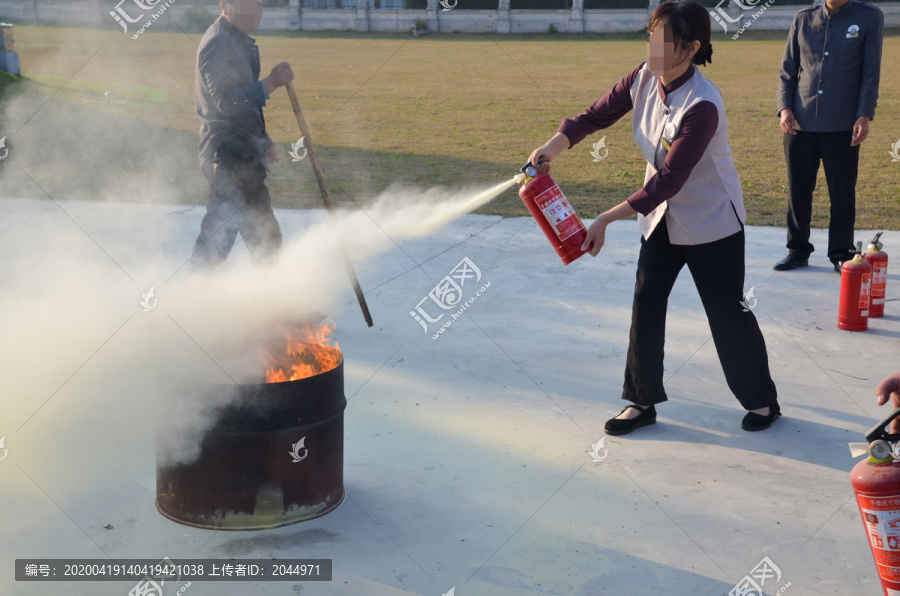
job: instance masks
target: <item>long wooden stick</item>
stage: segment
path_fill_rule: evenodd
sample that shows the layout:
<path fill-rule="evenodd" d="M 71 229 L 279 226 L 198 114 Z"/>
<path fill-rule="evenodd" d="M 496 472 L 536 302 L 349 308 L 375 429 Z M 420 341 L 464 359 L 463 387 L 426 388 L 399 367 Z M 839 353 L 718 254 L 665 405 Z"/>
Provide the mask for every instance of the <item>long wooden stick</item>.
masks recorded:
<path fill-rule="evenodd" d="M 316 178 L 327 209 L 338 234 L 341 234 L 338 222 L 332 201 L 325 182 L 324 176 L 318 161 L 316 152 L 311 137 L 310 132 L 304 117 L 292 82 L 287 82 L 286 87 L 298 125 L 305 140 L 305 146 L 309 155 Z M 344 242 L 339 235 L 339 244 L 343 259 L 366 322 L 370 328 L 374 325 L 364 296 Z"/>

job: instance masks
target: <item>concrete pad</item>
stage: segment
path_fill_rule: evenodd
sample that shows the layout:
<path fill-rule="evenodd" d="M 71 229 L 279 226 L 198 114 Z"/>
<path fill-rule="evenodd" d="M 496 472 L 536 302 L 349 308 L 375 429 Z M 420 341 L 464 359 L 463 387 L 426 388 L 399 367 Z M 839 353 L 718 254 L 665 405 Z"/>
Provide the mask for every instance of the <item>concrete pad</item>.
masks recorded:
<path fill-rule="evenodd" d="M 870 331 L 856 334 L 836 329 L 840 279 L 824 255 L 825 231 L 815 230 L 811 267 L 779 274 L 771 266 L 786 254 L 784 229 L 748 227 L 746 288 L 755 287 L 755 314 L 763 331 L 784 417 L 764 432 L 741 431 L 742 408 L 727 388 L 690 273 L 683 271 L 670 298 L 666 345 L 666 386 L 671 401 L 659 407 L 659 422 L 627 436 L 604 438 L 603 423 L 622 409 L 621 391 L 639 236 L 634 220 L 611 224 L 602 253 L 563 267 L 532 219 L 467 215 L 428 237 L 403 241 L 357 268 L 376 326 L 366 328 L 349 285 L 332 314 L 345 358 L 345 503 L 320 519 L 271 530 L 231 532 L 204 530 L 175 524 L 155 512 L 155 465 L 152 435 L 110 408 L 89 428 L 67 428 L 60 408 L 83 393 L 116 391 L 105 379 L 103 340 L 121 323 L 117 306 L 98 316 L 97 334 L 70 348 L 88 360 L 83 368 L 36 375 L 35 405 L 45 404 L 30 422 L 0 418 L 10 457 L 0 463 L 0 595 L 128 594 L 131 583 L 29 583 L 12 581 L 15 558 L 331 558 L 333 582 L 192 582 L 186 594 L 380 595 L 469 595 L 564 594 L 579 595 L 726 594 L 766 556 L 782 573 L 764 584 L 765 594 L 867 596 L 881 592 L 849 480 L 854 463 L 846 447 L 889 411 L 874 404 L 874 385 L 898 366 L 900 275 L 889 275 L 886 317 L 870 320 Z M 204 208 L 5 199 L 0 205 L 0 276 L 11 276 L 51 239 L 120 275 L 152 257 L 170 272 L 178 269 L 190 253 Z M 439 334 L 453 310 L 425 329 L 409 313 L 466 257 L 481 271 L 463 290 L 471 304 Z M 87 486 L 77 486 L 78 468 L 97 454 L 77 452 L 83 438 L 108 436 L 109 451 L 127 454 L 129 466 Z M 276 211 L 287 240 L 327 217 L 322 211 Z M 61 428 L 58 444 L 35 443 L 41 424 Z M 896 254 L 900 232 L 883 236 L 886 252 Z M 23 296 L 36 289 L 5 286 L 0 297 Z M 79 314 L 79 296 L 59 296 L 60 304 Z M 600 462 L 590 453 L 603 438 Z M 61 460 L 73 475 L 55 472 Z M 239 241 L 232 259 L 245 258 Z M 857 231 L 857 238 L 867 240 L 874 232 Z M 441 311 L 428 300 L 432 318 Z"/>

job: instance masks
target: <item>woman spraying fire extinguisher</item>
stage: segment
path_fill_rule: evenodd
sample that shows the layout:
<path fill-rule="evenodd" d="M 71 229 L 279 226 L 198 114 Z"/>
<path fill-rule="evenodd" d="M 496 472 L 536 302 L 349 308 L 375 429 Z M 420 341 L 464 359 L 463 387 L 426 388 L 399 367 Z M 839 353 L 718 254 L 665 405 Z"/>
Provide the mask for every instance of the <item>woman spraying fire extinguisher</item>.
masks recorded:
<path fill-rule="evenodd" d="M 655 404 L 668 400 L 662 383 L 667 299 L 681 269 L 687 264 L 703 303 L 728 385 L 747 412 L 741 426 L 750 432 L 767 428 L 781 415 L 769 369 L 765 342 L 753 313 L 742 307 L 744 275 L 744 210 L 741 187 L 728 144 L 725 111 L 720 91 L 693 66 L 711 62 L 710 21 L 707 9 L 692 0 L 660 3 L 650 18 L 649 60 L 630 72 L 610 92 L 573 119 L 563 120 L 556 135 L 530 155 L 539 173 L 548 173 L 552 159 L 599 129 L 608 128 L 631 110 L 634 138 L 648 162 L 644 185 L 624 202 L 595 218 L 582 247 L 596 257 L 603 246 L 608 223 L 637 213 L 642 237 L 638 262 L 630 334 L 622 398 L 632 403 L 605 425 L 607 435 L 621 435 L 656 422 Z"/>

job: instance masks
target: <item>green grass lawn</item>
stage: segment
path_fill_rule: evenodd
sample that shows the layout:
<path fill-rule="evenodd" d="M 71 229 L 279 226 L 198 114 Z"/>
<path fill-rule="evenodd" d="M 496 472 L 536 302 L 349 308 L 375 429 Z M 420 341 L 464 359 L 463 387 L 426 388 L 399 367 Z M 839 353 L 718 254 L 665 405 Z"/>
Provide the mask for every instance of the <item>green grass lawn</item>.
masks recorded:
<path fill-rule="evenodd" d="M 530 153 L 554 133 L 561 118 L 574 115 L 606 92 L 647 54 L 644 36 L 488 35 L 429 35 L 414 40 L 402 35 L 319 33 L 315 34 L 258 35 L 264 74 L 279 60 L 290 60 L 297 74 L 296 86 L 333 195 L 337 203 L 363 202 L 395 182 L 424 186 L 494 183 L 514 175 Z M 202 203 L 207 192 L 196 159 L 198 121 L 194 109 L 194 62 L 199 36 L 150 30 L 136 41 L 117 32 L 24 26 L 15 28 L 24 79 L 14 84 L 0 78 L 3 111 L 0 126 L 14 159 L 0 165 L 4 196 L 70 197 Z M 778 70 L 786 33 L 748 31 L 736 42 L 722 35 L 714 39 L 714 62 L 703 71 L 722 91 L 728 111 L 730 141 L 744 188 L 749 223 L 784 225 L 786 175 L 780 130 L 774 112 Z M 887 151 L 900 136 L 900 61 L 900 36 L 893 30 L 885 39 L 879 109 L 862 150 L 856 226 L 900 229 L 900 163 L 892 163 Z M 632 141 L 628 118 L 556 159 L 553 175 L 584 217 L 591 217 L 626 198 L 642 184 L 645 162 Z M 265 110 L 269 132 L 285 151 L 269 183 L 278 207 L 317 207 L 322 203 L 308 160 L 292 164 L 285 152 L 299 136 L 286 93 L 279 89 Z M 511 216 L 527 213 L 512 190 L 480 211 Z M 814 225 L 828 225 L 828 200 L 822 175 L 814 212 Z M 610 156 L 595 164 L 589 153 L 591 143 L 605 135 Z M 103 93 L 111 89 L 115 103 L 106 103 Z"/>

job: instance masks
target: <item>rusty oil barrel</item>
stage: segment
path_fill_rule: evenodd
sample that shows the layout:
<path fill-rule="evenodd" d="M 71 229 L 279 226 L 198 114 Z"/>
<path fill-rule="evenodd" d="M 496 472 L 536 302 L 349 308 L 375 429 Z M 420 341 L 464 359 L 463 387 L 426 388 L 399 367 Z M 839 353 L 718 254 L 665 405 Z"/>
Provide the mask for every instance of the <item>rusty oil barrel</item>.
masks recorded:
<path fill-rule="evenodd" d="M 168 404 L 170 416 L 178 412 L 179 400 L 189 400 L 212 391 L 230 395 L 226 405 L 211 408 L 207 415 L 215 421 L 199 442 L 199 454 L 192 462 L 173 463 L 159 454 L 168 439 L 157 433 L 157 485 L 156 508 L 164 516 L 176 522 L 196 527 L 227 530 L 253 530 L 273 528 L 317 518 L 333 510 L 343 502 L 343 415 L 346 404 L 343 383 L 343 357 L 332 370 L 294 381 L 212 387 L 208 384 L 185 384 Z"/>

